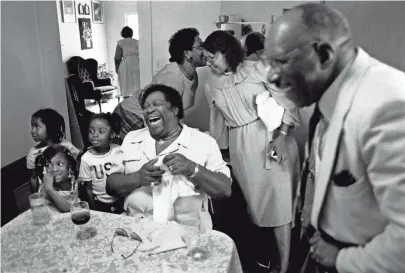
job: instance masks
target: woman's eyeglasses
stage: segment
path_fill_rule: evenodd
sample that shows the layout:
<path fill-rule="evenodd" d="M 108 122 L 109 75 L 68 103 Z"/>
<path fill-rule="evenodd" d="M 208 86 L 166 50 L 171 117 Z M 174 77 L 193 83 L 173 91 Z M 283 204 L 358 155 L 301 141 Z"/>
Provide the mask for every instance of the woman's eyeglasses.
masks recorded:
<path fill-rule="evenodd" d="M 215 63 L 219 55 L 219 53 L 218 51 L 215 55 L 214 53 L 214 56 L 206 56 L 204 57 L 206 61 L 206 62 L 213 63 L 211 64 Z"/>
<path fill-rule="evenodd" d="M 130 257 L 135 253 L 142 241 L 141 237 L 136 233 L 134 232 L 130 232 L 130 234 L 127 230 L 120 228 L 118 228 L 114 230 L 114 233 L 111 242 L 111 250 L 114 254 L 113 244 L 114 238 L 117 236 L 121 236 L 129 238 L 136 241 L 139 241 L 139 243 L 132 253 L 130 255 L 126 256 L 122 254 L 120 255 L 125 259 L 126 259 Z"/>
<path fill-rule="evenodd" d="M 198 50 L 203 50 L 203 48 L 200 44 L 200 46 L 192 46 L 192 48 L 194 48 Z"/>

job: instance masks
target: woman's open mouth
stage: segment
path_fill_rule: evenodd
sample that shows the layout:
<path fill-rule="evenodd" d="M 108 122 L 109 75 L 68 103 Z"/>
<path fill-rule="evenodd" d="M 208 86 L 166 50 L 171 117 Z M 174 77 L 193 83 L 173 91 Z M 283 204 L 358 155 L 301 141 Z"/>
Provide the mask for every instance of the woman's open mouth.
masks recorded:
<path fill-rule="evenodd" d="M 149 120 L 148 121 L 150 125 L 154 127 L 155 126 L 159 126 L 163 121 L 161 117 L 151 117 L 147 119 Z"/>

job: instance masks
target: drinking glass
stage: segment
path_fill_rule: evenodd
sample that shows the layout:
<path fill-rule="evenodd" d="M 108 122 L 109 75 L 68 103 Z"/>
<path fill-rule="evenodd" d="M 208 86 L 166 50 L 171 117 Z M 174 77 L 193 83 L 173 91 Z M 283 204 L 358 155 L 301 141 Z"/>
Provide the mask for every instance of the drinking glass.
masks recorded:
<path fill-rule="evenodd" d="M 71 219 L 73 223 L 79 227 L 79 230 L 77 234 L 77 238 L 82 240 L 87 239 L 91 237 L 91 233 L 86 226 L 90 219 L 90 213 L 89 204 L 85 201 L 76 201 L 71 204 L 70 212 L 71 214 Z"/>
<path fill-rule="evenodd" d="M 34 225 L 43 225 L 47 224 L 50 220 L 50 213 L 48 209 L 47 203 L 48 203 L 43 193 L 34 193 L 29 196 L 29 200 L 31 208 L 32 216 L 32 221 Z"/>

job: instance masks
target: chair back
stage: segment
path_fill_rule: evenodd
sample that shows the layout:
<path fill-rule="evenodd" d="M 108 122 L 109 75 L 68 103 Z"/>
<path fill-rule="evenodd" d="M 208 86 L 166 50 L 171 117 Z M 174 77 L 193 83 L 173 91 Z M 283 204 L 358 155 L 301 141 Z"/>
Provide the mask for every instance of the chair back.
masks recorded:
<path fill-rule="evenodd" d="M 69 74 L 73 74 L 78 75 L 82 83 L 83 82 L 88 82 L 93 80 L 90 72 L 87 66 L 87 60 L 84 59 L 79 56 L 74 56 L 67 61 L 67 66 Z"/>
<path fill-rule="evenodd" d="M 76 114 L 77 115 L 83 116 L 85 112 L 86 108 L 85 107 L 85 103 L 84 99 L 81 95 L 81 91 L 82 83 L 78 75 L 72 74 L 66 79 L 69 90 L 70 93 L 72 98 L 73 104 Z"/>
<path fill-rule="evenodd" d="M 98 63 L 95 59 L 91 58 L 85 60 L 85 64 L 90 75 L 90 76 L 93 80 L 98 79 Z"/>

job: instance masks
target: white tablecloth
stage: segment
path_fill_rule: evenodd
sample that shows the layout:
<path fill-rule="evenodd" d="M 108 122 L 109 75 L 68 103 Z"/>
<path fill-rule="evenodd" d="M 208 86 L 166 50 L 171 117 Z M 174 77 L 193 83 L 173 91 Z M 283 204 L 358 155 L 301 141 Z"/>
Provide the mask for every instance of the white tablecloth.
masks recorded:
<path fill-rule="evenodd" d="M 119 253 L 112 253 L 110 246 L 111 239 L 115 228 L 126 228 L 135 226 L 141 230 L 148 229 L 148 225 L 153 225 L 153 221 L 136 219 L 125 215 L 120 215 L 91 211 L 91 219 L 87 225 L 96 228 L 98 234 L 94 237 L 86 240 L 78 240 L 75 236 L 77 229 L 71 221 L 69 212 L 64 214 L 52 212 L 51 220 L 46 226 L 33 226 L 30 209 L 2 227 L 1 232 L 1 262 L 2 272 L 34 273 L 45 272 L 80 272 L 84 273 L 93 272 L 143 272 L 147 273 L 162 272 L 162 261 L 179 265 L 184 272 L 207 272 L 211 273 L 218 272 L 242 272 L 240 261 L 235 244 L 229 236 L 217 231 L 211 231 L 201 236 L 201 242 L 209 251 L 209 258 L 203 261 L 195 261 L 189 257 L 185 256 L 185 248 L 149 256 L 146 252 L 137 251 L 132 257 L 124 260 Z"/>

